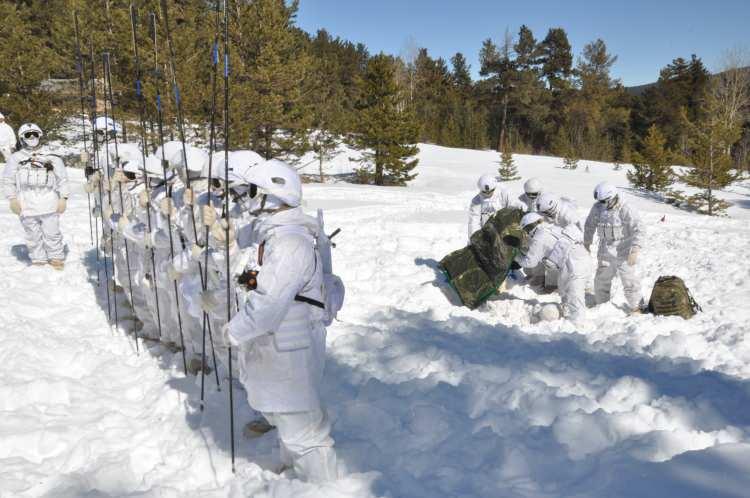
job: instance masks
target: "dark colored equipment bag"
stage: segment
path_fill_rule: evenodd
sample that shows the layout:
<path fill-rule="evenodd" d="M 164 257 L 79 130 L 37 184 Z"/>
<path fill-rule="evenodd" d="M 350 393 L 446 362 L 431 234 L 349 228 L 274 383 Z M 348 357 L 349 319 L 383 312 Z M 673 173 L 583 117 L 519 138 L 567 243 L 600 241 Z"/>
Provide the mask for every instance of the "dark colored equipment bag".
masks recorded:
<path fill-rule="evenodd" d="M 508 240 L 508 235 L 512 239 L 525 242 L 526 235 L 518 224 L 523 214 L 522 210 L 507 208 L 497 212 L 485 223 L 483 227 L 471 236 L 470 245 L 447 255 L 439 264 L 450 284 L 456 291 L 464 305 L 472 309 L 477 307 L 497 292 L 507 275 L 516 252 L 516 248 L 509 246 L 504 240 Z"/>
<path fill-rule="evenodd" d="M 691 318 L 698 311 L 702 311 L 699 305 L 696 303 L 682 279 L 675 276 L 661 276 L 656 281 L 649 301 L 648 310 L 655 315 L 676 316 L 680 316 L 685 319 Z"/>

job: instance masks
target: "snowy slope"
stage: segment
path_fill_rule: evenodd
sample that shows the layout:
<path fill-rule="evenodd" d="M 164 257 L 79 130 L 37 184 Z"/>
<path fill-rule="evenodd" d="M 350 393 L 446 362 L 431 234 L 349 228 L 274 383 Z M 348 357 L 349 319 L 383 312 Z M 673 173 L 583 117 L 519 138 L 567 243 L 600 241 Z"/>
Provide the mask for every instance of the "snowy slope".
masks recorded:
<path fill-rule="evenodd" d="M 437 272 L 437 260 L 465 243 L 466 210 L 477 176 L 497 168 L 498 154 L 422 145 L 417 179 L 408 188 L 382 188 L 344 184 L 304 186 L 308 208 L 326 207 L 328 228 L 340 227 L 334 264 L 347 285 L 347 301 L 338 321 L 329 330 L 329 352 L 324 396 L 331 412 L 340 460 L 349 477 L 321 488 L 272 474 L 274 435 L 251 441 L 238 436 L 237 475 L 231 476 L 227 428 L 227 383 L 219 393 L 212 384 L 206 412 L 198 411 L 199 384 L 179 373 L 179 358 L 156 348 L 136 355 L 133 339 L 108 327 L 90 251 L 85 197 L 79 187 L 63 222 L 70 253 L 65 272 L 26 267 L 20 225 L 4 206 L 0 211 L 0 273 L 0 496 L 285 496 L 360 497 L 747 496 L 750 483 L 750 340 L 744 337 L 750 325 L 750 265 L 744 259 L 750 240 L 750 190 L 740 185 L 726 196 L 736 201 L 729 218 L 712 219 L 683 212 L 629 190 L 623 171 L 615 172 L 609 164 L 583 162 L 577 171 L 563 170 L 559 159 L 516 155 L 522 177 L 538 176 L 552 189 L 577 201 L 582 215 L 590 208 L 592 187 L 603 178 L 615 182 L 641 211 L 649 229 L 649 245 L 643 249 L 641 269 L 645 294 L 659 275 L 676 274 L 682 276 L 705 311 L 688 322 L 678 318 L 626 317 L 621 289 L 616 285 L 613 303 L 592 309 L 588 321 L 576 329 L 564 322 L 529 324 L 529 311 L 534 303 L 556 299 L 516 286 L 474 312 L 460 306 Z M 241 390 L 236 390 L 238 429 L 250 416 Z M 521 180 L 505 186 L 520 193 Z"/>

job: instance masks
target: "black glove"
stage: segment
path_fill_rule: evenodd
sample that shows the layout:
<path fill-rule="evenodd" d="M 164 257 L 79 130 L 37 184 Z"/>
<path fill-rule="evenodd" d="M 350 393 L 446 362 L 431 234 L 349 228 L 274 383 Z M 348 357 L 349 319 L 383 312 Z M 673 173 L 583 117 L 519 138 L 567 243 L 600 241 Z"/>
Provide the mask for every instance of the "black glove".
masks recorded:
<path fill-rule="evenodd" d="M 257 287 L 257 277 L 259 272 L 254 270 L 245 270 L 244 272 L 237 276 L 237 282 L 244 287 L 249 290 L 255 290 Z"/>
<path fill-rule="evenodd" d="M 522 268 L 520 264 L 519 264 L 514 260 L 513 260 L 510 265 L 510 270 L 518 270 Z"/>
<path fill-rule="evenodd" d="M 92 175 L 95 171 L 95 169 L 94 168 L 90 166 L 86 166 L 84 170 L 85 174 L 86 179 L 87 178 Z"/>

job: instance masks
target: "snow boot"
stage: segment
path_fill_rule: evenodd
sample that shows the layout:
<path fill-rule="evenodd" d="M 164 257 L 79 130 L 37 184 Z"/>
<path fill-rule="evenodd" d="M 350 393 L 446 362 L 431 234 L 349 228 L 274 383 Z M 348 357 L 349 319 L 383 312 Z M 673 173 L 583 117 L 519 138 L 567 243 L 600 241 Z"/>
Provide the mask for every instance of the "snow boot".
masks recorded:
<path fill-rule="evenodd" d="M 213 372 L 212 368 L 207 364 L 202 362 L 200 358 L 192 358 L 188 364 L 188 372 L 193 375 L 198 375 L 201 371 L 205 371 L 206 376 L 207 375 Z"/>
<path fill-rule="evenodd" d="M 245 425 L 243 432 L 244 436 L 249 439 L 259 437 L 268 432 L 276 428 L 267 421 L 263 418 L 261 418 L 252 421 Z"/>

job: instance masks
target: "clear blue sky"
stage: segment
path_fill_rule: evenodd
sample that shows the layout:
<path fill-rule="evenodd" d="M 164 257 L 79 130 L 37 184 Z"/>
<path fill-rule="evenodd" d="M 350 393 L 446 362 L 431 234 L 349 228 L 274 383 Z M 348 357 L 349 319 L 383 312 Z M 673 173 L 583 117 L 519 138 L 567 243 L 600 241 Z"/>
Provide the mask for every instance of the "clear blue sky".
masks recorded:
<path fill-rule="evenodd" d="M 549 27 L 563 27 L 567 32 L 576 58 L 587 42 L 602 37 L 612 53 L 619 57 L 611 73 L 626 85 L 636 85 L 655 81 L 661 68 L 679 56 L 687 58 L 693 53 L 701 57 L 710 70 L 715 69 L 724 51 L 739 46 L 750 50 L 750 0 L 631 0 L 627 1 L 537 0 L 506 1 L 502 0 L 301 0 L 297 22 L 301 28 L 312 33 L 323 27 L 333 35 L 365 44 L 372 53 L 383 52 L 398 55 L 411 37 L 418 46 L 427 48 L 433 57 L 443 56 L 446 60 L 459 50 L 470 60 L 475 77 L 478 70 L 478 54 L 482 41 L 489 37 L 500 43 L 506 27 L 515 35 L 522 24 L 529 26 L 538 40 L 543 39 Z"/>

